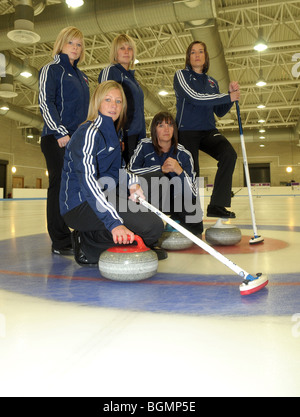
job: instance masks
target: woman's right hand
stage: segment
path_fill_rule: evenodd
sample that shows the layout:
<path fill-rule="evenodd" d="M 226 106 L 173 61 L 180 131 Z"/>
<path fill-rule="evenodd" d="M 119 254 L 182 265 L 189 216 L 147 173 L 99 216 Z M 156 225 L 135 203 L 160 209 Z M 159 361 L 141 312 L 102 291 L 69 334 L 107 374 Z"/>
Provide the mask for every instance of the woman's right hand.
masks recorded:
<path fill-rule="evenodd" d="M 116 227 L 111 231 L 114 243 L 117 244 L 129 244 L 133 243 L 134 239 L 134 233 L 129 230 L 129 229 L 122 225 Z"/>
<path fill-rule="evenodd" d="M 231 102 L 234 102 L 239 100 L 240 98 L 240 91 L 238 90 L 236 91 L 232 91 L 230 94 Z"/>

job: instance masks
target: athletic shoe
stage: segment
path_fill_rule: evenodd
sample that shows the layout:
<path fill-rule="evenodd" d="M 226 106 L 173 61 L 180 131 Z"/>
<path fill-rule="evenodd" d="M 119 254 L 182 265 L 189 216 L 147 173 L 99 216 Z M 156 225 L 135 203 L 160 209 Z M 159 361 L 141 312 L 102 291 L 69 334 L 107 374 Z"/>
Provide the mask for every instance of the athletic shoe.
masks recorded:
<path fill-rule="evenodd" d="M 52 253 L 58 255 L 69 256 L 74 255 L 74 253 L 73 249 L 71 245 L 70 245 L 60 249 L 57 249 L 52 246 Z"/>
<path fill-rule="evenodd" d="M 92 263 L 88 260 L 86 256 L 80 247 L 80 237 L 79 232 L 74 230 L 71 234 L 72 245 L 74 250 L 74 258 L 78 265 L 83 266 L 90 266 L 95 267 L 99 264 L 97 263 Z"/>
<path fill-rule="evenodd" d="M 226 209 L 226 208 L 218 206 L 210 205 L 208 205 L 207 210 L 207 217 L 212 217 L 227 218 L 236 218 L 236 216 L 234 212 L 231 212 Z"/>
<path fill-rule="evenodd" d="M 154 246 L 150 247 L 152 246 L 148 247 L 157 254 L 158 260 L 163 260 L 168 258 L 168 254 L 166 250 L 160 247 L 156 246 Z"/>
<path fill-rule="evenodd" d="M 201 222 L 193 224 L 189 223 L 183 225 L 187 230 L 197 236 L 197 237 L 202 235 L 203 231 L 203 221 L 201 221 Z"/>

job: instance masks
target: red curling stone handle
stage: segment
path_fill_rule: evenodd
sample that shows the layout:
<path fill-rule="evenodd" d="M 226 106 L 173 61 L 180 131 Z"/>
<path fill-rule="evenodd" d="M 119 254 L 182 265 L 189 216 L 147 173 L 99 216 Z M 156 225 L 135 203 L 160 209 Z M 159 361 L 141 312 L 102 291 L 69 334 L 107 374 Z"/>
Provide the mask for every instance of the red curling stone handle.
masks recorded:
<path fill-rule="evenodd" d="M 107 251 L 115 253 L 125 253 L 123 252 L 130 253 L 135 253 L 148 251 L 150 250 L 145 244 L 143 240 L 140 236 L 136 235 L 134 235 L 134 239 L 137 243 L 137 245 L 130 244 L 126 245 L 119 244 L 119 245 L 108 249 Z M 127 235 L 128 239 L 130 239 L 130 235 Z"/>

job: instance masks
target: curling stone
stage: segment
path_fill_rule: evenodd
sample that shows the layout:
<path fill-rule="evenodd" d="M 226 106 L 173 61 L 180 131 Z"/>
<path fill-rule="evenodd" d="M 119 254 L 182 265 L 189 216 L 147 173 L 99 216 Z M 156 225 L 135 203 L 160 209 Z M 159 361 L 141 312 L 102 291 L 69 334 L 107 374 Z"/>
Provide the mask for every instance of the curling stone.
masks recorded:
<path fill-rule="evenodd" d="M 140 281 L 151 277 L 156 274 L 158 266 L 158 259 L 155 252 L 146 247 L 141 237 L 135 235 L 134 239 L 137 243 L 137 245 L 132 244 L 128 245 L 112 247 L 101 254 L 98 265 L 101 275 L 106 278 L 117 281 Z"/>
<path fill-rule="evenodd" d="M 179 232 L 171 226 L 167 225 L 158 243 L 158 245 L 164 249 L 169 250 L 181 250 L 189 248 L 194 244 L 193 242 L 181 233 Z"/>
<path fill-rule="evenodd" d="M 205 238 L 207 242 L 212 245 L 217 245 L 226 246 L 235 245 L 241 241 L 242 237 L 240 229 L 233 225 L 229 225 L 222 223 L 222 219 L 218 219 L 215 225 L 210 227 L 205 230 Z"/>

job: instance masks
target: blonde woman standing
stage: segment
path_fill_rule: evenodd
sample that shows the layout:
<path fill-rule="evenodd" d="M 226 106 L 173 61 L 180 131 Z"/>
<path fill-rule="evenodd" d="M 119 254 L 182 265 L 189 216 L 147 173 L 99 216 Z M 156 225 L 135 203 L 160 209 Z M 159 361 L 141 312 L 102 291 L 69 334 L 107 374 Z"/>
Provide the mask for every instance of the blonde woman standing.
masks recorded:
<path fill-rule="evenodd" d="M 121 84 L 124 90 L 126 96 L 127 104 L 126 123 L 124 127 L 123 140 L 123 156 L 127 165 L 139 140 L 146 137 L 146 132 L 144 112 L 144 95 L 143 91 L 135 77 L 134 64 L 136 57 L 136 46 L 134 40 L 129 36 L 125 34 L 120 34 L 112 42 L 110 53 L 110 65 L 101 71 L 98 79 L 99 83 L 109 80 L 113 80 Z"/>
<path fill-rule="evenodd" d="M 39 103 L 44 122 L 44 126 L 41 141 L 41 148 L 46 160 L 47 168 L 49 175 L 49 183 L 47 199 L 47 225 L 49 234 L 52 241 L 52 253 L 59 255 L 69 255 L 73 253 L 71 242 L 71 235 L 69 229 L 60 214 L 59 205 L 59 194 L 65 147 L 78 126 L 86 119 L 89 103 L 89 91 L 88 80 L 85 74 L 78 69 L 77 64 L 84 60 L 85 52 L 85 46 L 82 32 L 75 27 L 67 27 L 60 32 L 54 45 L 52 53 L 53 60 L 41 69 L 39 77 Z"/>

